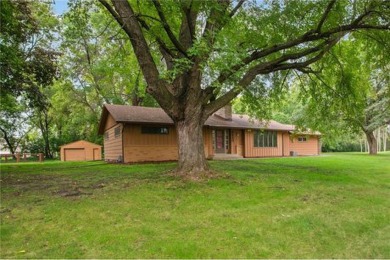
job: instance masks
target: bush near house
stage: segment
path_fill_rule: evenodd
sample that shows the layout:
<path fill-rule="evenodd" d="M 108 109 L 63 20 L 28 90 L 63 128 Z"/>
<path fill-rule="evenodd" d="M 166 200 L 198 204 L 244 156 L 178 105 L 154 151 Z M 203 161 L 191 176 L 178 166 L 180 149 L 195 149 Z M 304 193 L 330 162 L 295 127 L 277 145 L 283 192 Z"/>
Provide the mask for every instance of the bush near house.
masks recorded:
<path fill-rule="evenodd" d="M 212 168 L 223 173 L 218 178 L 196 182 L 183 181 L 169 175 L 169 171 L 175 167 L 175 163 L 131 165 L 107 164 L 103 162 L 55 162 L 12 164 L 1 164 L 1 258 L 390 258 L 390 227 L 389 223 L 390 213 L 390 152 L 373 156 L 351 153 L 326 155 L 315 157 L 256 159 L 229 161 L 210 161 Z"/>

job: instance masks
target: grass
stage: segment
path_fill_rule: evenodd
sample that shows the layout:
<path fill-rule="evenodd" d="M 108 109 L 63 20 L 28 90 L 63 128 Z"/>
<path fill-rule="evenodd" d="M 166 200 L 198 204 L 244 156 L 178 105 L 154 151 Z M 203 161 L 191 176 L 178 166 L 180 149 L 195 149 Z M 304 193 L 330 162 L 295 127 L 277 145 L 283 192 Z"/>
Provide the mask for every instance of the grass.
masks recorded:
<path fill-rule="evenodd" d="M 199 182 L 188 182 L 169 176 L 166 172 L 174 167 L 175 163 L 131 165 L 118 165 L 99 162 L 58 162 L 1 164 L 1 248 L 0 258 L 390 258 L 390 153 L 371 156 L 351 153 L 326 155 L 318 157 L 280 158 L 209 162 L 214 169 L 227 173 L 229 177 Z"/>

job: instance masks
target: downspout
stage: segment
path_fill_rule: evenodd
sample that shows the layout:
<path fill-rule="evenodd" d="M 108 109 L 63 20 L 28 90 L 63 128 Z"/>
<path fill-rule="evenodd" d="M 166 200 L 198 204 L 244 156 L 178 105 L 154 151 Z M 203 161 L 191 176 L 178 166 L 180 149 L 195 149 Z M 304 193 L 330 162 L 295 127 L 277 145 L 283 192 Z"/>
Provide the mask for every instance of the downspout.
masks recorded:
<path fill-rule="evenodd" d="M 125 123 L 122 123 L 121 135 L 122 143 L 121 141 L 122 145 L 122 163 L 124 163 L 124 158 L 125 160 L 124 155 L 124 136 L 123 134 L 125 126 Z"/>
<path fill-rule="evenodd" d="M 242 152 L 243 158 L 246 158 L 246 129 L 244 129 L 241 131 L 242 137 L 241 136 L 242 147 Z"/>

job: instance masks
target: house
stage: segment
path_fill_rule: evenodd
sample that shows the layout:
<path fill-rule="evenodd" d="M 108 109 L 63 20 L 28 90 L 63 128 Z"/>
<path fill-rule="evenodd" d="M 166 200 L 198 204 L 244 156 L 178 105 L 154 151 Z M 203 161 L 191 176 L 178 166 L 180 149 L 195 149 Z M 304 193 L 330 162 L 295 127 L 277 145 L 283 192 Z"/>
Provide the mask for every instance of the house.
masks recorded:
<path fill-rule="evenodd" d="M 204 144 L 204 150 L 206 158 L 211 159 L 223 155 L 247 158 L 264 157 L 277 157 L 295 155 L 319 155 L 320 150 L 320 133 L 312 133 L 294 134 L 295 126 L 282 124 L 272 120 L 268 124 L 252 119 L 246 115 L 232 114 L 230 106 L 226 106 L 215 113 L 205 123 L 203 132 Z M 147 161 L 169 161 L 178 159 L 177 135 L 173 121 L 161 108 L 140 107 L 121 105 L 104 105 L 99 126 L 99 134 L 104 135 L 104 159 L 108 161 L 129 163 Z"/>
<path fill-rule="evenodd" d="M 80 161 L 101 160 L 102 158 L 101 156 L 102 146 L 86 141 L 82 140 L 74 142 L 64 145 L 60 146 L 60 153 L 61 161 Z"/>

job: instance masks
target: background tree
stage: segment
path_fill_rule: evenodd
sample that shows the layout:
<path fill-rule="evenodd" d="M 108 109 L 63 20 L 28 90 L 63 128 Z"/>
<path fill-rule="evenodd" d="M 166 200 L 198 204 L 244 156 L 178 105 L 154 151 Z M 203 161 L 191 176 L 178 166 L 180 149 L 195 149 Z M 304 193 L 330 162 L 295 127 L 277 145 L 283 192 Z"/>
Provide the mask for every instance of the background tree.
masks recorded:
<path fill-rule="evenodd" d="M 22 125 L 26 125 L 29 118 L 26 118 L 27 111 L 34 108 L 37 115 L 46 109 L 47 105 L 46 99 L 42 90 L 49 87 L 57 75 L 57 64 L 56 62 L 58 54 L 53 48 L 54 37 L 58 21 L 51 12 L 50 4 L 36 1 L 32 2 L 26 1 L 12 1 L 6 0 L 0 2 L 0 16 L 1 20 L 0 47 L 1 92 L 2 102 L 6 101 L 6 105 L 2 107 L 2 114 L 1 127 L 8 130 L 2 131 L 4 138 L 9 137 L 15 131 L 11 131 L 15 126 L 15 121 L 18 117 L 23 120 Z M 21 111 L 20 102 L 24 102 L 30 108 L 25 111 Z M 45 149 L 46 156 L 51 157 L 50 150 Z M 11 144 L 7 142 L 10 150 L 14 150 L 17 147 L 10 147 Z M 26 130 L 27 126 L 22 127 L 18 132 Z M 46 141 L 45 147 L 50 147 Z M 19 138 L 24 135 L 18 134 Z"/>
<path fill-rule="evenodd" d="M 27 134 L 31 131 L 31 127 L 28 120 L 31 115 L 31 111 L 26 104 L 22 99 L 17 100 L 14 96 L 8 94 L 3 96 L 2 96 L 0 104 L 0 137 L 2 137 L 11 154 L 15 157 L 14 154 L 21 143 Z"/>
<path fill-rule="evenodd" d="M 352 3 L 348 1 L 247 1 L 166 1 L 162 2 L 158 0 L 146 1 L 99 0 L 128 36 L 147 84 L 147 90 L 172 119 L 177 130 L 179 151 L 178 173 L 197 177 L 199 173 L 208 170 L 204 154 L 202 130 L 204 123 L 210 115 L 229 102 L 245 90 L 253 88 L 260 82 L 266 83 L 261 77 L 265 75 L 291 69 L 307 71 L 309 65 L 319 60 L 338 42 L 345 39 L 351 31 L 373 29 L 389 29 L 389 2 L 381 1 L 359 1 Z"/>
<path fill-rule="evenodd" d="M 156 106 L 154 99 L 145 92 L 146 85 L 134 56 L 131 45 L 126 39 L 124 33 L 115 21 L 104 10 L 102 6 L 97 6 L 95 1 L 69 1 L 69 10 L 62 15 L 60 27 L 62 28 L 60 49 L 62 55 L 59 61 L 61 77 L 54 85 L 50 95 L 50 104 L 49 115 L 52 121 L 53 134 L 51 142 L 55 148 L 63 144 L 82 139 L 97 143 L 102 143 L 102 139 L 97 133 L 98 122 L 100 118 L 102 104 L 123 104 Z"/>
<path fill-rule="evenodd" d="M 323 131 L 343 132 L 343 129 L 349 130 L 355 133 L 364 132 L 368 142 L 370 154 L 376 154 L 378 150 L 377 140 L 374 131 L 390 123 L 390 70 L 388 56 L 390 49 L 388 34 L 377 33 L 376 38 L 380 41 L 373 42 L 361 37 L 348 41 L 343 42 L 337 46 L 329 57 L 323 60 L 315 66 L 316 73 L 310 74 L 297 81 L 301 86 L 303 99 L 305 103 L 305 109 L 307 116 L 302 117 L 306 122 Z M 334 63 L 338 66 L 329 66 Z"/>
<path fill-rule="evenodd" d="M 141 105 L 143 101 L 149 102 L 149 106 L 153 104 L 145 91 L 145 81 L 140 75 L 140 70 L 132 51 L 131 45 L 126 39 L 124 33 L 121 29 L 101 7 L 94 4 L 94 1 L 70 1 L 69 11 L 64 14 L 62 25 L 63 27 L 63 35 L 61 49 L 64 54 L 62 62 L 64 77 L 72 82 L 76 89 L 81 89 L 88 94 L 88 98 L 96 105 L 97 109 L 100 109 L 103 103 L 114 104 L 124 104 Z"/>

